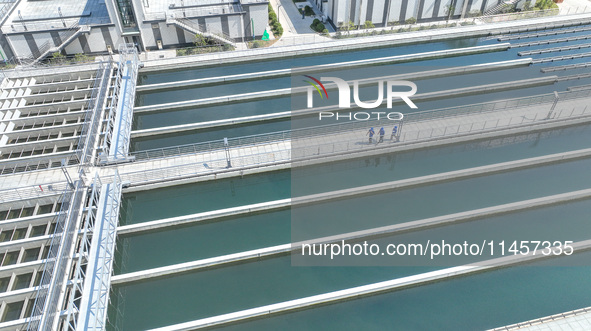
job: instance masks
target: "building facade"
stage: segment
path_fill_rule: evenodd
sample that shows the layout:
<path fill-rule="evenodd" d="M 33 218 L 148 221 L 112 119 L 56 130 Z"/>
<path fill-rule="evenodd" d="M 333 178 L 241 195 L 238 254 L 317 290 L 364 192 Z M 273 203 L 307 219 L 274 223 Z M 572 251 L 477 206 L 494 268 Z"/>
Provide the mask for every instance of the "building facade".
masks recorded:
<path fill-rule="evenodd" d="M 336 28 L 350 21 L 356 26 L 363 25 L 366 21 L 370 21 L 377 27 L 382 27 L 394 24 L 403 24 L 408 20 L 414 18 L 418 22 L 425 22 L 465 17 L 479 15 L 499 5 L 503 1 L 495 0 L 326 0 L 314 0 L 332 25 Z M 525 1 L 514 1 L 519 8 Z"/>
<path fill-rule="evenodd" d="M 26 58 L 35 59 L 57 51 L 67 55 L 82 53 L 89 54 L 97 54 L 116 50 L 120 43 L 134 43 L 140 51 L 153 50 L 189 46 L 193 44 L 197 33 L 229 43 L 250 40 L 261 37 L 268 23 L 268 0 L 173 0 L 169 1 L 153 0 L 91 0 L 73 1 L 55 0 L 37 1 L 15 0 L 4 4 L 0 12 L 2 19 L 0 27 L 0 49 L 5 60 Z"/>

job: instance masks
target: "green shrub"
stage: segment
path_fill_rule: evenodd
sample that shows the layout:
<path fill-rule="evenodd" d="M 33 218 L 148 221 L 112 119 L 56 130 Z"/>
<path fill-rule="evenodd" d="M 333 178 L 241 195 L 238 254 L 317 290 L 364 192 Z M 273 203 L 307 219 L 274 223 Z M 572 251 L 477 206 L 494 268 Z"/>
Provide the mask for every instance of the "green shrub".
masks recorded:
<path fill-rule="evenodd" d="M 256 40 L 252 42 L 252 48 L 259 48 L 264 47 L 264 42 L 260 40 Z"/>
<path fill-rule="evenodd" d="M 207 38 L 200 34 L 196 34 L 195 36 L 195 40 L 194 44 L 197 46 L 205 46 L 209 43 L 208 42 Z"/>
<path fill-rule="evenodd" d="M 80 53 L 76 54 L 75 53 L 74 60 L 76 62 L 89 62 L 91 59 L 92 58 L 84 54 Z"/>
<path fill-rule="evenodd" d="M 326 29 L 324 24 L 319 20 L 315 19 L 313 23 L 310 26 L 311 29 L 319 33 L 321 33 Z"/>
<path fill-rule="evenodd" d="M 467 16 L 470 17 L 477 17 L 482 16 L 482 12 L 479 10 L 471 10 L 468 14 Z M 524 4 L 524 7 L 528 5 L 528 3 L 527 1 L 525 6 Z M 531 9 L 531 6 L 530 7 Z"/>
<path fill-rule="evenodd" d="M 534 9 L 544 10 L 548 9 L 557 8 L 559 7 L 551 0 L 537 0 L 535 4 L 535 8 Z"/>
<path fill-rule="evenodd" d="M 406 20 L 405 21 L 406 24 L 415 24 L 417 22 L 416 18 L 412 17 Z"/>
<path fill-rule="evenodd" d="M 283 29 L 280 23 L 279 22 L 277 15 L 274 11 L 271 5 L 271 4 L 268 5 L 269 17 L 269 26 L 270 26 L 275 37 L 280 37 L 283 33 Z"/>
<path fill-rule="evenodd" d="M 60 52 L 53 52 L 51 56 L 51 62 L 60 63 L 62 63 L 64 60 L 65 62 L 65 56 Z"/>
<path fill-rule="evenodd" d="M 365 29 L 375 28 L 375 26 L 372 22 L 368 20 L 369 21 L 365 21 L 363 28 L 364 26 L 364 30 Z"/>
<path fill-rule="evenodd" d="M 313 10 L 310 6 L 306 5 L 304 8 L 305 15 L 307 16 L 311 16 L 315 14 Z"/>
<path fill-rule="evenodd" d="M 531 11 L 533 8 L 531 4 L 531 0 L 527 0 L 527 2 L 526 0 L 523 7 L 523 11 Z"/>

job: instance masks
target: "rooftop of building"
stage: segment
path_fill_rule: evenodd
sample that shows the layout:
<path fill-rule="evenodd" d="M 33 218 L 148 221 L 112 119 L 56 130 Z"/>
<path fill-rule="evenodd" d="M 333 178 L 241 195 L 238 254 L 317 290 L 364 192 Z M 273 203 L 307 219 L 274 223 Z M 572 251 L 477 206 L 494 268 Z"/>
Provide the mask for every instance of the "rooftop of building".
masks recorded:
<path fill-rule="evenodd" d="M 46 0 L 42 1 L 20 1 L 6 20 L 2 27 L 2 32 L 7 33 L 16 33 L 20 32 L 50 30 L 69 28 L 74 25 L 94 25 L 111 23 L 105 2 L 105 0 L 87 0 L 77 1 L 55 0 Z"/>
<path fill-rule="evenodd" d="M 142 7 L 146 20 L 160 20 L 165 19 L 167 15 L 172 15 L 178 18 L 186 17 L 190 18 L 229 14 L 242 12 L 241 1 L 229 0 L 195 0 L 173 1 L 156 0 L 154 1 L 144 2 Z"/>

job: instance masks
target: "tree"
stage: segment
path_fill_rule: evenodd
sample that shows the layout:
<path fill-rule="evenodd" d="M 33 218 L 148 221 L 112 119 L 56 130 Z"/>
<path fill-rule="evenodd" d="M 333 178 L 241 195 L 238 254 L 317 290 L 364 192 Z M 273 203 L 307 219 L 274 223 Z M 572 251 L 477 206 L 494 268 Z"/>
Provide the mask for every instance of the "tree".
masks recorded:
<path fill-rule="evenodd" d="M 455 6 L 450 4 L 445 7 L 446 17 L 446 25 L 449 21 L 449 20 L 454 12 L 455 10 Z"/>
<path fill-rule="evenodd" d="M 65 56 L 60 52 L 56 52 L 52 53 L 52 61 L 56 63 L 61 63 L 65 60 Z"/>
<path fill-rule="evenodd" d="M 340 29 L 344 31 L 347 31 L 347 34 L 349 34 L 349 31 L 354 29 L 355 26 L 353 22 L 351 21 L 347 21 L 349 22 L 342 22 L 340 25 Z"/>
<path fill-rule="evenodd" d="M 200 34 L 196 34 L 195 37 L 195 42 L 194 42 L 196 46 L 204 46 L 208 45 L 208 43 L 207 38 Z"/>
<path fill-rule="evenodd" d="M 524 11 L 531 11 L 533 8 L 531 4 L 531 1 L 529 0 L 525 2 L 523 8 Z"/>
<path fill-rule="evenodd" d="M 81 53 L 76 53 L 74 57 L 74 61 L 79 63 L 88 62 L 92 59 L 90 57 L 86 55 Z"/>

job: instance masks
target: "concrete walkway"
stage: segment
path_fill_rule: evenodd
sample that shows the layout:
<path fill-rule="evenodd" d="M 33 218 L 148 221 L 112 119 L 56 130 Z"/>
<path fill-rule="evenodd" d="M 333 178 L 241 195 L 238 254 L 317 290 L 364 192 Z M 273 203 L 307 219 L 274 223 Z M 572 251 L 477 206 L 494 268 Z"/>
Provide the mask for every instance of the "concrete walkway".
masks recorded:
<path fill-rule="evenodd" d="M 293 159 L 313 157 L 315 162 L 326 162 L 332 159 L 384 153 L 384 149 L 406 150 L 448 143 L 458 143 L 478 138 L 494 137 L 500 134 L 517 134 L 533 130 L 532 125 L 544 129 L 590 122 L 591 108 L 587 107 L 588 99 L 576 99 L 560 102 L 550 120 L 546 120 L 551 104 L 546 104 L 507 110 L 418 121 L 405 123 L 399 141 L 390 140 L 390 127 L 386 128 L 387 132 L 384 142 L 380 144 L 369 144 L 365 128 L 302 139 L 292 143 L 289 139 L 249 145 L 232 147 L 229 151 L 233 167 L 228 169 L 224 150 L 216 150 L 143 160 L 116 165 L 123 181 L 141 187 L 132 186 L 133 190 L 147 189 L 154 186 L 168 185 L 176 180 L 183 180 L 187 182 L 243 175 L 264 171 L 290 168 Z M 30 190 L 33 197 L 47 193 L 56 194 L 48 185 L 56 186 L 55 182 L 65 178 L 59 168 L 47 170 L 0 176 L 0 187 L 8 189 L 18 187 Z M 101 178 L 108 178 L 114 174 L 115 166 L 89 167 L 86 177 L 92 178 L 97 170 Z M 71 177 L 78 178 L 76 165 L 67 168 Z M 42 184 L 43 192 L 38 186 Z"/>
<path fill-rule="evenodd" d="M 568 15 L 578 13 L 586 13 L 591 12 L 591 2 L 588 0 L 565 0 L 561 3 L 558 3 L 559 11 L 559 15 Z"/>
<path fill-rule="evenodd" d="M 161 158 L 155 158 L 116 165 L 123 180 L 136 185 L 156 181 L 178 179 L 188 177 L 213 175 L 226 171 L 239 171 L 274 166 L 288 168 L 293 159 L 313 157 L 330 157 L 342 153 L 351 154 L 357 152 L 377 152 L 388 147 L 440 143 L 446 139 L 455 137 L 471 141 L 473 134 L 488 132 L 495 134 L 504 129 L 522 127 L 531 130 L 530 125 L 552 124 L 555 120 L 562 122 L 571 118 L 582 123 L 588 121 L 591 113 L 587 98 L 560 101 L 555 111 L 549 115 L 551 119 L 547 120 L 551 104 L 542 104 L 526 107 L 440 118 L 405 123 L 398 142 L 390 140 L 391 127 L 387 127 L 385 141 L 380 144 L 369 144 L 365 128 L 325 135 L 301 138 L 296 141 L 282 140 L 243 146 L 231 147 L 229 151 L 233 168 L 227 169 L 226 155 L 224 150 L 214 150 Z M 52 183 L 63 176 L 60 169 L 48 169 L 48 170 L 8 175 L 0 177 L 0 187 L 6 188 L 17 187 L 28 187 L 35 188 Z M 101 178 L 111 176 L 115 168 L 110 166 L 91 169 L 91 173 L 98 169 Z M 70 176 L 77 178 L 76 167 L 70 167 Z M 151 156 L 157 151 L 151 151 Z"/>
<path fill-rule="evenodd" d="M 331 41 L 331 38 L 321 36 L 311 29 L 310 26 L 315 18 L 320 18 L 321 13 L 310 2 L 299 2 L 297 6 L 302 6 L 309 5 L 315 10 L 316 16 L 307 16 L 303 19 L 296 6 L 291 0 L 270 0 L 273 9 L 278 16 L 279 22 L 285 31 L 281 37 L 272 47 L 307 44 Z M 333 30 L 329 24 L 325 24 L 326 28 L 332 32 Z"/>
<path fill-rule="evenodd" d="M 515 324 L 493 329 L 492 331 L 507 331 L 511 330 L 534 331 L 545 331 L 560 330 L 564 331 L 569 330 L 591 330 L 591 307 L 585 308 L 549 316 Z"/>

